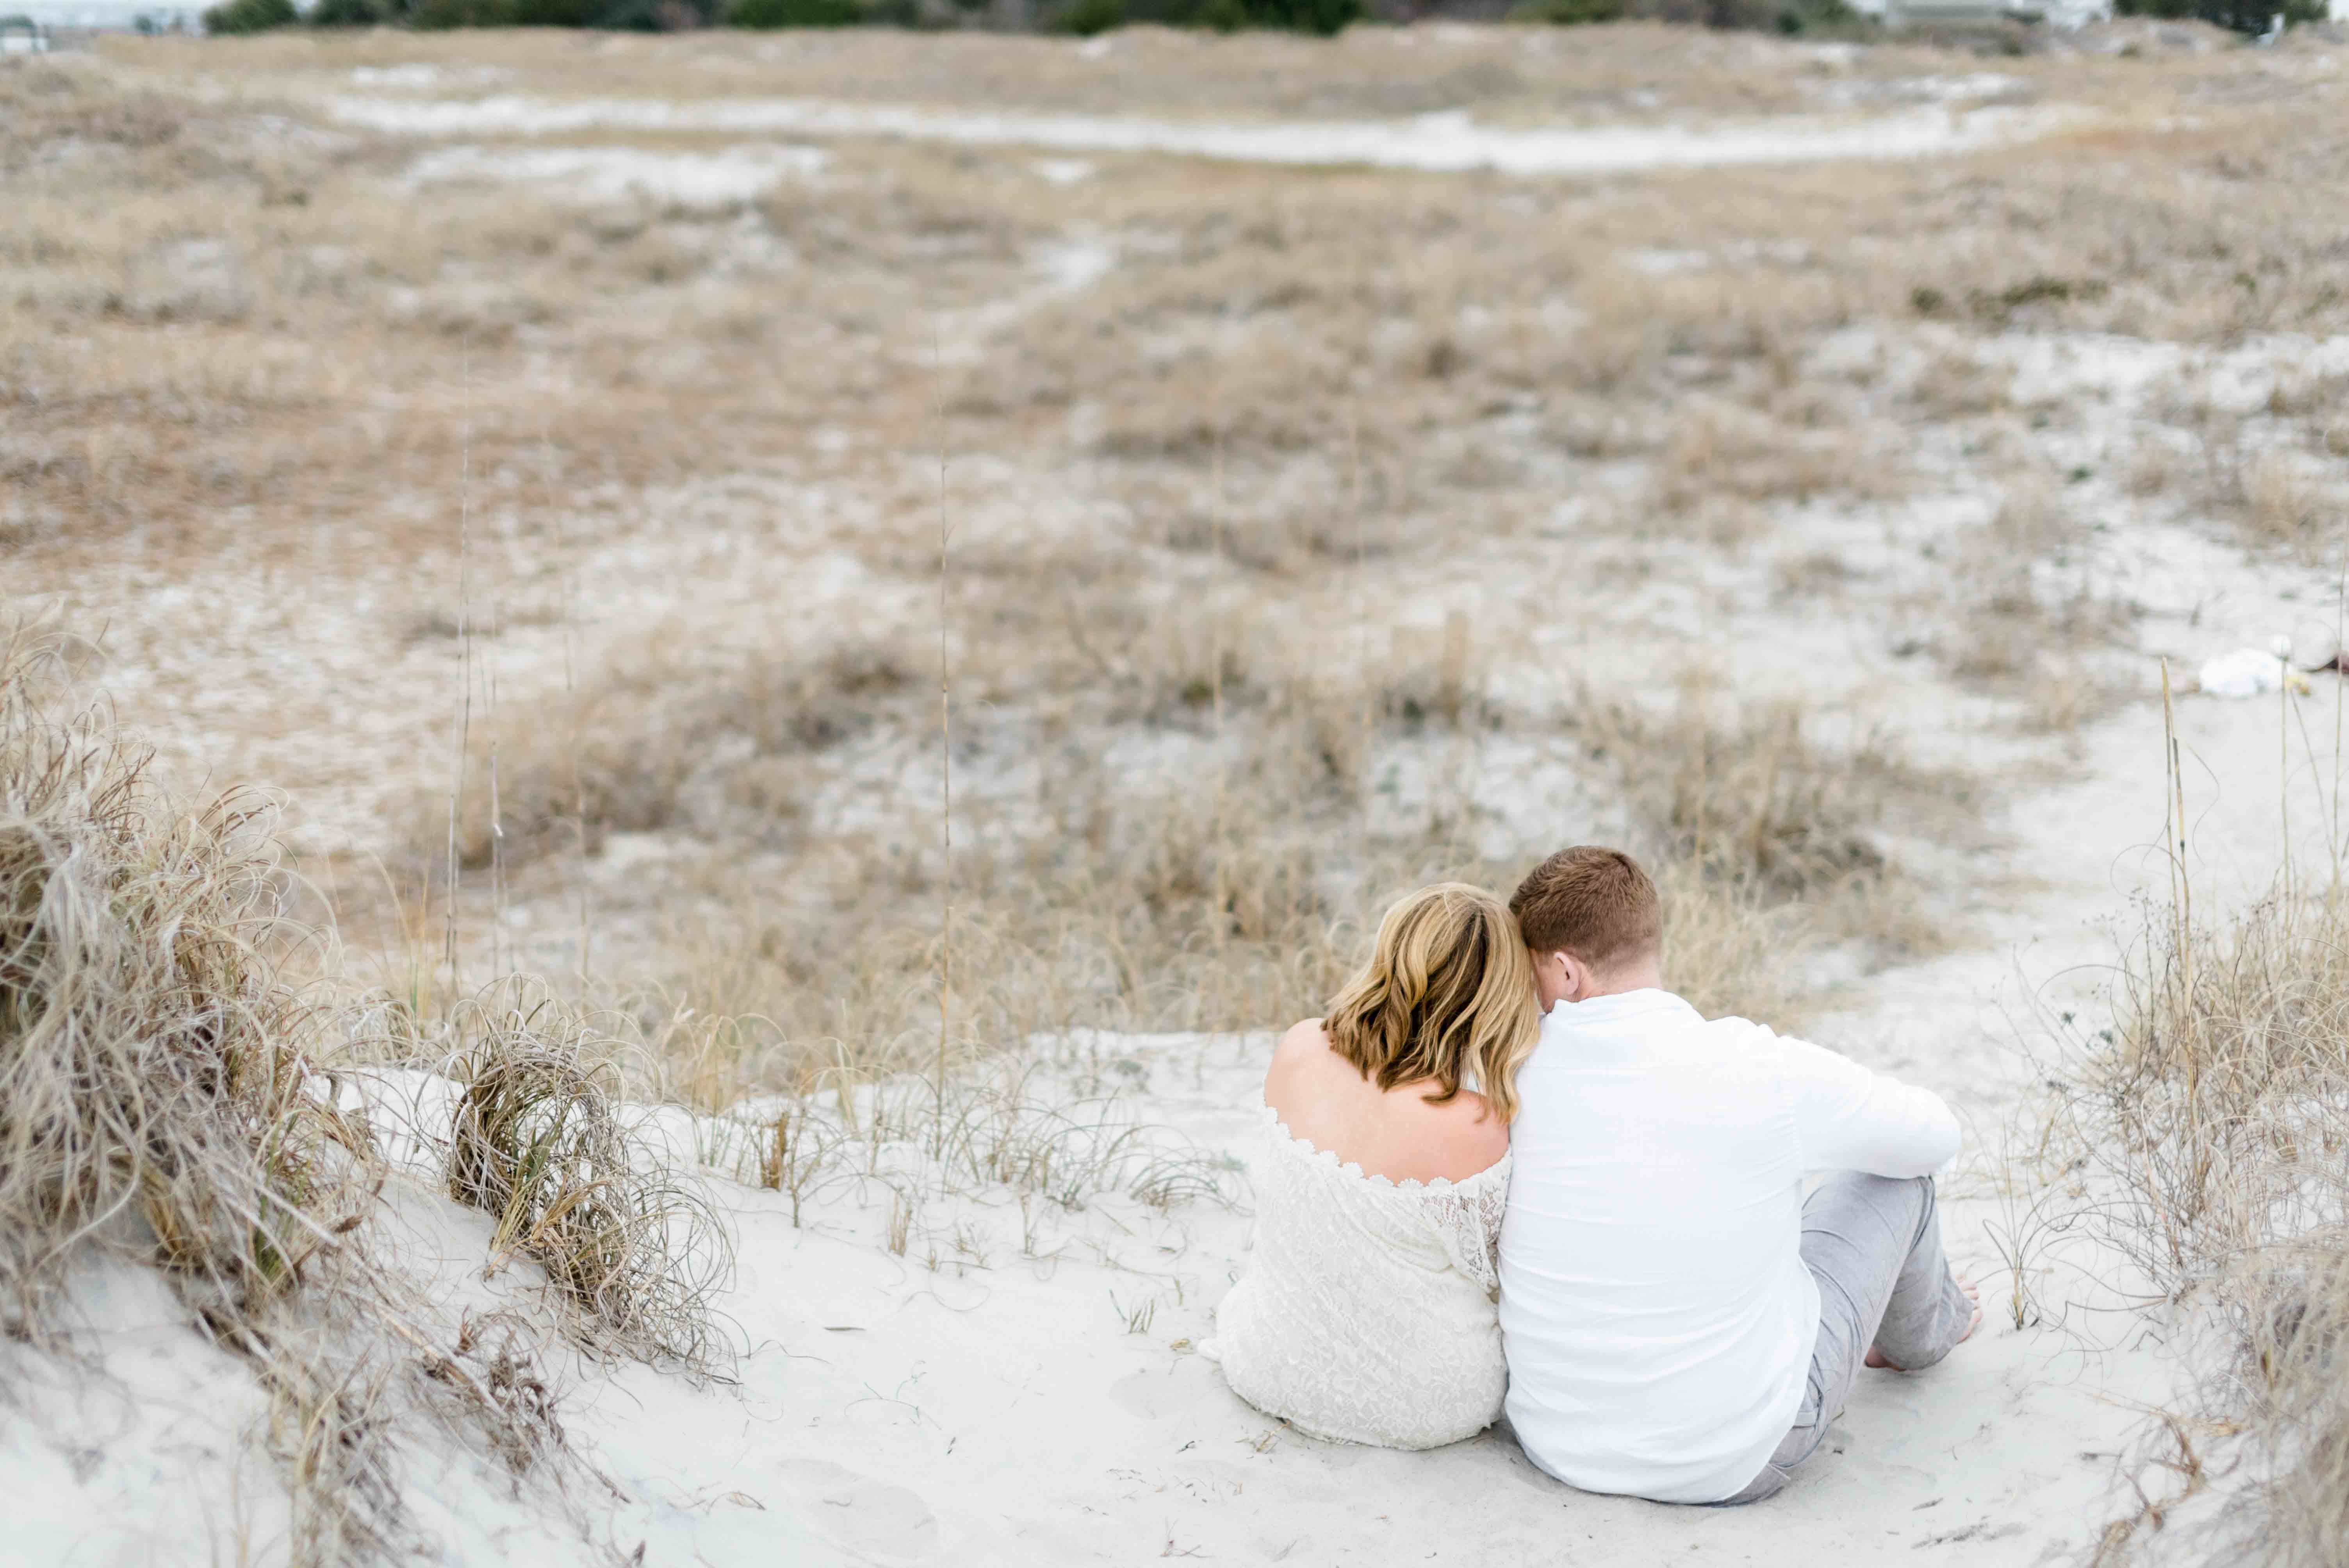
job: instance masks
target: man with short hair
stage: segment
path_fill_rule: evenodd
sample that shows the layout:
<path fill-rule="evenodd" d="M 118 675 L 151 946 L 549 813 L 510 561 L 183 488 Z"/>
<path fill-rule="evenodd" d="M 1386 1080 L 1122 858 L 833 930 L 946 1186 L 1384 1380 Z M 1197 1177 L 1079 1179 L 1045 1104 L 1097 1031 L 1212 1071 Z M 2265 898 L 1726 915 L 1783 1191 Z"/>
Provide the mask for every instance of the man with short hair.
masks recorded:
<path fill-rule="evenodd" d="M 1710 1020 L 1661 986 L 1660 905 L 1654 883 L 1627 854 L 1583 845 L 1554 854 L 1526 876 L 1510 903 L 1534 961 L 1545 1016 L 1541 1042 L 1516 1079 L 1521 1109 L 1510 1130 L 1514 1168 L 1499 1254 L 1508 1418 L 1525 1451 L 1545 1471 L 1580 1489 L 1685 1503 L 1744 1503 L 1771 1495 L 1818 1447 L 1863 1365 L 1916 1370 L 1942 1359 L 1980 1321 L 1971 1286 L 1951 1275 L 1941 1250 L 1931 1174 L 1959 1151 L 1960 1129 L 1940 1097 L 1878 1075 L 1840 1056 L 1738 1017 Z M 1805 1174 L 1832 1172 L 1806 1201 Z"/>

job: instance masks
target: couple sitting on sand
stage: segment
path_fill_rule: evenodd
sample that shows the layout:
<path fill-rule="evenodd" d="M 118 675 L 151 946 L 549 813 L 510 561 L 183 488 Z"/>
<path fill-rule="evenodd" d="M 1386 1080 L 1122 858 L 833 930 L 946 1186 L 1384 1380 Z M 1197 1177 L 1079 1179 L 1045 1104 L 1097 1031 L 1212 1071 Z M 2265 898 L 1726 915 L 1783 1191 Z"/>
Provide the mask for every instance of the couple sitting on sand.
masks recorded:
<path fill-rule="evenodd" d="M 1942 1359 L 1980 1321 L 1973 1291 L 1944 1262 L 1930 1174 L 1957 1153 L 1960 1130 L 1940 1099 L 1739 1017 L 1710 1020 L 1661 985 L 1659 897 L 1650 877 L 1620 851 L 1581 846 L 1555 854 L 1528 875 L 1508 904 L 1464 883 L 1423 888 L 1386 912 L 1371 961 L 1316 1018 L 1279 1040 L 1264 1088 L 1268 1145 L 1257 1162 L 1254 1253 L 1205 1346 L 1237 1393 L 1257 1408 L 1324 1439 L 1416 1449 L 1469 1438 L 1506 1414 L 1526 1455 L 1548 1474 L 1581 1489 L 1684 1503 L 1743 1503 L 1772 1495 L 1817 1449 L 1863 1365 L 1916 1370 Z M 1806 1199 L 1806 1172 L 1828 1173 Z"/>

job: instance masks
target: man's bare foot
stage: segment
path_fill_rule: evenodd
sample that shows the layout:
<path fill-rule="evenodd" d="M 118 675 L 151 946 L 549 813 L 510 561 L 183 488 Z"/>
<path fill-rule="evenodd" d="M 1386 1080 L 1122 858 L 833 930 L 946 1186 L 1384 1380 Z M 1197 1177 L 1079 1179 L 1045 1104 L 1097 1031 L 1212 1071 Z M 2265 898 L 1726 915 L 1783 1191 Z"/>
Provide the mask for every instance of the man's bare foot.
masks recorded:
<path fill-rule="evenodd" d="M 1963 1274 L 1955 1274 L 1954 1278 L 1971 1304 L 1971 1315 L 1965 1329 L 1959 1337 L 1958 1343 L 1961 1343 L 1971 1336 L 1982 1319 L 1982 1315 L 1978 1288 Z M 1864 1367 L 1905 1371 L 1886 1357 L 1872 1345 L 1864 1357 Z"/>

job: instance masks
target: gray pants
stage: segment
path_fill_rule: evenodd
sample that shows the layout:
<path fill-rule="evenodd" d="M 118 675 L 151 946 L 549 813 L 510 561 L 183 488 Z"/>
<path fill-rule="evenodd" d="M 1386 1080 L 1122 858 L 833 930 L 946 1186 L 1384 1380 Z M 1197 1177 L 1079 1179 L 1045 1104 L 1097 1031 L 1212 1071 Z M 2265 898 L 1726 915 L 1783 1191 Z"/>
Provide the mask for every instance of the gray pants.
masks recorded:
<path fill-rule="evenodd" d="M 1795 1469 L 1812 1457 L 1841 1412 L 1871 1344 L 1897 1367 L 1913 1371 L 1946 1357 L 1966 1330 L 1974 1309 L 1947 1266 L 1939 1232 L 1934 1182 L 1929 1178 L 1898 1180 L 1844 1171 L 1829 1176 L 1805 1202 L 1800 1254 L 1820 1288 L 1820 1324 L 1806 1393 L 1791 1429 L 1754 1480 L 1722 1505 L 1744 1504 L 1769 1497 L 1785 1485 Z"/>

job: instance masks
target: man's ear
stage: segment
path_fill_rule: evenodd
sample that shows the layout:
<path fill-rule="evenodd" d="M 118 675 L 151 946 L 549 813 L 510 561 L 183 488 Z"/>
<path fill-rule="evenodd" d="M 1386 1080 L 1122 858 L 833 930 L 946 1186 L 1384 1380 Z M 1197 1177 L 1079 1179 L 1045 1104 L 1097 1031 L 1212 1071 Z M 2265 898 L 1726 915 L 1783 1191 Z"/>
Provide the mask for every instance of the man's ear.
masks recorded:
<path fill-rule="evenodd" d="M 1549 955 L 1555 961 L 1561 982 L 1563 998 L 1568 1001 L 1579 1001 L 1587 995 L 1591 976 L 1588 966 L 1573 954 L 1560 949 Z"/>
<path fill-rule="evenodd" d="M 1603 971 L 1596 965 L 1576 954 L 1563 951 L 1559 956 L 1567 975 L 1568 997 L 1575 1002 L 1586 1001 L 1609 993 L 1613 977 L 1613 971 Z"/>

